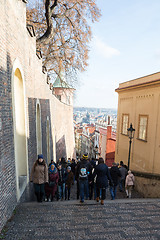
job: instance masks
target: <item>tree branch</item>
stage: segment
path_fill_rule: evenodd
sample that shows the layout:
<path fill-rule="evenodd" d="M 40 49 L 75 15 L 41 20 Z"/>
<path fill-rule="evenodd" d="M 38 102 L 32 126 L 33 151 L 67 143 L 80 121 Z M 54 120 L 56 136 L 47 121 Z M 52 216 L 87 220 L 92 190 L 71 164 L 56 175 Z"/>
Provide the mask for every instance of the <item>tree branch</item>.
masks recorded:
<path fill-rule="evenodd" d="M 55 0 L 53 5 L 50 8 L 51 0 L 46 0 L 45 3 L 45 14 L 47 25 L 47 29 L 45 33 L 39 38 L 37 39 L 37 43 L 38 45 L 46 43 L 44 44 L 47 44 L 53 36 L 53 27 L 52 16 L 52 12 L 57 5 L 57 0 Z"/>

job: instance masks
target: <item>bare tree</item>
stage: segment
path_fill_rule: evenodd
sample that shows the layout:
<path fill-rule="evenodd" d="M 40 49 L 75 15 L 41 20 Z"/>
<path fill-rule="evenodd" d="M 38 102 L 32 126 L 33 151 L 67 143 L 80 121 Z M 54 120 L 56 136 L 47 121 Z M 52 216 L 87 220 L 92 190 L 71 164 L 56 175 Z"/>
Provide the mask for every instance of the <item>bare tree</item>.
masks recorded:
<path fill-rule="evenodd" d="M 37 47 L 40 48 L 43 54 L 43 63 L 47 68 L 50 74 L 59 74 L 61 70 L 65 71 L 66 75 L 72 77 L 76 75 L 77 71 L 84 71 L 87 66 L 88 55 L 89 49 L 89 43 L 91 39 L 91 28 L 88 22 L 93 22 L 98 21 L 100 15 L 100 11 L 97 6 L 95 0 L 37 0 L 33 3 L 29 2 L 27 10 L 27 20 L 30 24 L 34 24 L 37 37 Z"/>

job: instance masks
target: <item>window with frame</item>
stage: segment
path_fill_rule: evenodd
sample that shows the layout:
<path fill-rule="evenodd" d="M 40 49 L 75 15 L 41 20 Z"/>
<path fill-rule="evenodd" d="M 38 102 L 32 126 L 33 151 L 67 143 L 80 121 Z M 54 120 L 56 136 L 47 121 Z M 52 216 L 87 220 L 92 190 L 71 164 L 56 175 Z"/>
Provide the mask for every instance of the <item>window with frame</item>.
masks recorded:
<path fill-rule="evenodd" d="M 148 115 L 139 115 L 139 120 L 138 135 L 138 139 L 142 140 L 147 141 L 147 134 L 148 120 Z"/>
<path fill-rule="evenodd" d="M 56 96 L 61 102 L 61 95 L 56 95 Z"/>
<path fill-rule="evenodd" d="M 129 134 L 128 133 L 127 128 L 128 130 L 129 124 L 129 114 L 122 114 L 122 129 L 121 133 L 125 135 Z"/>

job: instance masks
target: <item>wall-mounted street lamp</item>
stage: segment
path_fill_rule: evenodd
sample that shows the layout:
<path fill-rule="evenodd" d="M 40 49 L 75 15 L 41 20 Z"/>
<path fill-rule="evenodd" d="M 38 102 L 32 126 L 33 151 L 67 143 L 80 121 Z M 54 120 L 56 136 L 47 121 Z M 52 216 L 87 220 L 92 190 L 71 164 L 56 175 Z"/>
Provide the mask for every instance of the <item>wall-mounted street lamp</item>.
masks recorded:
<path fill-rule="evenodd" d="M 132 126 L 132 122 L 130 125 L 130 128 L 126 129 L 128 130 L 128 136 L 130 140 L 129 143 L 129 149 L 128 162 L 128 169 L 129 171 L 130 164 L 130 160 L 131 146 L 132 140 L 134 137 L 135 130 Z"/>

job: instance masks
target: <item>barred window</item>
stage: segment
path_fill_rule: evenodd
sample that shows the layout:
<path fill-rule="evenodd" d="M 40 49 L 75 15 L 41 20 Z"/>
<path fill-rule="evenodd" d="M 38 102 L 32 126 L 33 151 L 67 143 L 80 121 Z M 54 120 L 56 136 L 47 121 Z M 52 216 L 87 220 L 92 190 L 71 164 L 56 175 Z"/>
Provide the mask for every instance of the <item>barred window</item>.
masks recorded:
<path fill-rule="evenodd" d="M 128 130 L 129 124 L 129 114 L 122 114 L 122 132 L 121 130 L 122 134 L 123 134 L 127 135 L 128 133 L 127 128 Z"/>
<path fill-rule="evenodd" d="M 147 134 L 148 120 L 148 115 L 139 115 L 139 122 L 138 133 L 138 137 L 139 139 L 147 141 Z"/>

